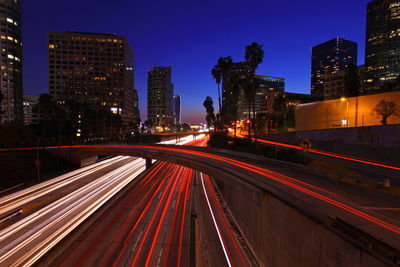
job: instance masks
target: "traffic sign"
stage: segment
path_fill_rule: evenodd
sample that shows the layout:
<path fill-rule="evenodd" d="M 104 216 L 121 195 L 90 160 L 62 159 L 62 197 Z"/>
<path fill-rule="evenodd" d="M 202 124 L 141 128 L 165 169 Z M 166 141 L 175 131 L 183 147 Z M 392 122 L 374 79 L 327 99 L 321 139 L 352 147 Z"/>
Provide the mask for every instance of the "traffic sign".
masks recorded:
<path fill-rule="evenodd" d="M 301 142 L 300 145 L 301 149 L 305 152 L 306 152 L 310 149 L 312 145 L 309 139 L 308 138 L 304 138 Z"/>

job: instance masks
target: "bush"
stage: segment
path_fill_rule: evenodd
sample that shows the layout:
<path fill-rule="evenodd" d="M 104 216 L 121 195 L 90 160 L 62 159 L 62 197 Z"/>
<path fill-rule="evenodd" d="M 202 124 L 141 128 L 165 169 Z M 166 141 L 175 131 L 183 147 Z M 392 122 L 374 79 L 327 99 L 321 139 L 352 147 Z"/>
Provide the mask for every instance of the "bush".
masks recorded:
<path fill-rule="evenodd" d="M 230 138 L 227 133 L 228 132 L 217 132 L 211 134 L 208 143 L 211 147 L 224 148 L 228 148 L 229 146 L 228 142 L 232 140 Z"/>

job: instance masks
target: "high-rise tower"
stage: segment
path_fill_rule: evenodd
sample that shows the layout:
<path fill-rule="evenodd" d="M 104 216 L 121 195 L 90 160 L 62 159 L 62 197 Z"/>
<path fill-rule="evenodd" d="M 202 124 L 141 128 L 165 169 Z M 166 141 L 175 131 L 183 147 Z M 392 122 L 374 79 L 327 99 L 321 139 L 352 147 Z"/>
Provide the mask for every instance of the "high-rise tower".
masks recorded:
<path fill-rule="evenodd" d="M 0 123 L 15 121 L 23 121 L 23 89 L 22 66 L 22 35 L 21 12 L 21 0 L 0 0 L 1 40 L 1 56 L 0 60 L 1 70 L 1 85 L 0 89 L 2 102 L 0 100 Z"/>
<path fill-rule="evenodd" d="M 339 71 L 345 70 L 348 64 L 357 64 L 357 43 L 350 41 L 338 37 L 331 40 L 313 47 L 312 50 L 311 75 L 311 95 L 316 99 L 324 99 L 324 85 L 325 75 L 335 73 Z"/>
<path fill-rule="evenodd" d="M 397 80 L 400 75 L 400 0 L 374 0 L 367 5 L 366 39 L 365 62 L 365 78 L 364 83 L 365 89 L 363 93 L 369 94 L 370 93 L 385 91 L 396 89 Z"/>
<path fill-rule="evenodd" d="M 173 95 L 174 91 L 173 84 L 171 81 L 171 66 L 168 67 L 154 67 L 153 70 L 148 72 L 148 86 L 147 109 L 148 111 L 147 116 L 149 121 L 155 126 L 173 126 Z"/>
<path fill-rule="evenodd" d="M 174 95 L 174 124 L 176 125 L 181 124 L 181 96 L 179 94 L 175 94 L 177 95 Z"/>
<path fill-rule="evenodd" d="M 133 103 L 134 93 L 134 55 L 125 37 L 116 36 L 112 34 L 103 34 L 72 32 L 48 32 L 48 72 L 49 84 L 48 93 L 60 104 L 64 104 L 68 100 L 73 100 L 82 103 L 86 103 L 103 110 L 107 110 L 120 115 L 124 124 L 128 126 L 132 120 L 135 113 Z"/>

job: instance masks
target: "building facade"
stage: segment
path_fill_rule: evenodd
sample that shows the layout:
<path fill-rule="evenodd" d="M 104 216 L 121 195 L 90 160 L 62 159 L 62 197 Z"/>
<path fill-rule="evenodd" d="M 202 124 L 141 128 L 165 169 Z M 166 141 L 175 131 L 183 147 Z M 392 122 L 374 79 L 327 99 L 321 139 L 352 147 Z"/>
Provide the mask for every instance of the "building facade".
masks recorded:
<path fill-rule="evenodd" d="M 23 121 L 23 89 L 22 66 L 22 31 L 21 8 L 21 0 L 0 0 L 1 40 L 1 56 L 0 60 L 1 70 L 1 85 L 0 90 L 2 102 L 0 100 L 0 112 L 3 112 L 0 116 L 0 123 L 16 121 Z"/>
<path fill-rule="evenodd" d="M 181 124 L 181 96 L 178 94 L 177 93 L 174 97 L 174 125 L 176 125 Z"/>
<path fill-rule="evenodd" d="M 49 32 L 47 37 L 48 39 L 48 81 L 49 83 L 48 92 L 58 104 L 64 104 L 68 100 L 74 100 L 81 103 L 86 103 L 96 108 L 109 111 L 121 115 L 124 124 L 129 127 L 130 122 L 133 118 L 134 109 L 132 96 L 134 96 L 134 55 L 125 37 L 117 36 L 113 34 L 105 34 L 70 32 Z"/>
<path fill-rule="evenodd" d="M 174 91 L 173 84 L 171 80 L 171 66 L 167 67 L 153 67 L 153 70 L 149 71 L 148 74 L 147 114 L 148 120 L 153 126 L 172 126 L 174 121 L 173 106 L 174 104 L 173 99 Z"/>
<path fill-rule="evenodd" d="M 331 40 L 313 47 L 312 50 L 311 75 L 311 95 L 315 98 L 320 100 L 324 99 L 324 87 L 325 75 L 333 74 L 339 71 L 345 70 L 348 64 L 352 63 L 357 65 L 357 43 L 350 41 L 338 37 Z"/>
<path fill-rule="evenodd" d="M 399 106 L 400 106 L 400 91 L 396 91 L 394 92 L 389 92 L 369 95 L 365 95 L 343 99 L 330 100 L 297 105 L 295 110 L 296 126 L 296 131 L 323 129 L 372 126 L 378 125 L 382 125 L 382 116 L 375 110 L 380 101 L 393 102 Z M 400 116 L 393 115 L 388 118 L 387 124 L 400 124 Z"/>
<path fill-rule="evenodd" d="M 36 112 L 34 107 L 38 104 L 39 98 L 38 96 L 28 95 L 24 95 L 23 98 L 23 105 L 24 121 L 24 125 L 28 125 L 37 124 L 39 123 L 39 115 L 36 109 Z"/>
<path fill-rule="evenodd" d="M 344 71 L 339 71 L 334 73 L 328 74 L 325 75 L 324 80 L 324 100 L 327 100 L 340 98 L 344 96 L 345 92 L 345 78 L 346 70 L 342 70 Z M 360 85 L 359 91 L 360 93 L 364 92 L 365 67 L 364 65 L 360 65 L 362 66 L 358 66 L 358 73 Z"/>
<path fill-rule="evenodd" d="M 400 0 L 374 0 L 367 5 L 366 41 L 365 58 L 366 73 L 365 74 L 365 94 L 368 94 L 385 91 L 389 91 L 395 89 L 400 73 Z"/>
<path fill-rule="evenodd" d="M 283 78 L 272 77 L 268 76 L 256 75 L 256 78 L 258 86 L 255 97 L 255 107 L 256 115 L 259 113 L 268 113 L 267 108 L 269 99 L 271 98 L 271 94 L 278 93 L 283 93 L 285 89 L 285 79 Z M 249 117 L 248 104 L 245 94 L 244 90 L 241 90 L 238 101 L 237 106 L 237 120 L 245 120 Z M 252 112 L 253 108 L 251 108 L 251 112 Z M 250 115 L 252 118 L 252 113 Z"/>
<path fill-rule="evenodd" d="M 238 115 L 238 105 L 240 101 L 240 96 L 239 99 L 234 99 L 234 96 L 231 91 L 230 84 L 230 77 L 235 75 L 239 75 L 240 77 L 244 77 L 245 75 L 249 75 L 251 72 L 251 68 L 247 62 L 236 62 L 232 64 L 232 68 L 230 72 L 230 76 L 222 80 L 222 111 L 225 115 L 225 121 L 228 123 L 234 121 L 237 113 Z"/>

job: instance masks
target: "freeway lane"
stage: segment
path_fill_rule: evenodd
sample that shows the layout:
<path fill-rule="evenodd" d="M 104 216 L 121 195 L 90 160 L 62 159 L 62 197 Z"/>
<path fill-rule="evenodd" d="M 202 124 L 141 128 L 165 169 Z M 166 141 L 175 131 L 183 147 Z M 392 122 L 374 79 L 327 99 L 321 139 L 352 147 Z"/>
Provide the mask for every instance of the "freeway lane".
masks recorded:
<path fill-rule="evenodd" d="M 364 165 L 368 165 L 382 168 L 396 171 L 400 171 L 400 166 L 392 164 L 388 164 L 383 162 L 374 161 L 357 157 L 350 156 L 331 152 L 314 149 L 309 149 L 308 152 L 311 153 L 323 156 L 349 161 L 355 163 L 359 163 Z M 283 147 L 284 148 L 289 148 L 298 150 L 302 150 L 302 148 L 298 146 L 284 143 L 267 140 L 258 138 L 257 140 L 262 143 L 267 145 Z M 247 138 L 247 137 L 243 135 L 237 134 L 238 137 L 243 138 Z M 254 138 L 251 139 L 254 140 Z"/>
<path fill-rule="evenodd" d="M 127 184 L 131 182 L 136 176 L 144 170 L 144 160 L 137 159 L 101 177 L 42 209 L 34 213 L 20 221 L 0 231 L 0 264 L 7 266 L 16 266 L 34 263 L 39 257 L 45 253 L 56 243 L 65 236 L 89 216 Z"/>
<path fill-rule="evenodd" d="M 0 222 L 0 229 L 3 228 L 51 203 L 81 187 L 99 177 L 123 165 L 135 159 L 131 157 L 126 157 L 118 156 L 113 158 L 104 160 L 99 162 L 76 170 L 41 183 L 0 198 L 0 219 L 2 219 L 6 222 Z M 197 142 L 197 140 L 191 141 L 196 137 L 192 136 L 184 136 L 178 140 L 174 139 L 158 143 L 161 144 L 168 144 L 185 145 L 185 144 Z M 6 219 L 10 214 L 14 214 L 17 210 L 22 212 L 18 215 L 6 220 Z M 202 140 L 204 134 L 198 136 Z"/>
<path fill-rule="evenodd" d="M 0 216 L 18 208 L 23 209 L 23 212 L 30 209 L 28 204 L 31 203 L 38 207 L 39 198 L 45 197 L 47 203 L 51 203 L 53 198 L 59 198 L 60 195 L 65 195 L 73 191 L 89 181 L 94 177 L 98 177 L 110 171 L 127 163 L 134 159 L 131 157 L 125 157 L 120 156 L 104 160 L 86 167 L 76 170 L 41 183 L 17 192 L 0 198 Z M 58 196 L 49 196 L 53 193 Z"/>
<path fill-rule="evenodd" d="M 121 197 L 113 201 L 106 212 L 93 223 L 67 246 L 61 246 L 62 252 L 52 252 L 60 256 L 47 261 L 45 265 L 60 266 L 67 266 L 94 265 L 98 266 L 109 265 L 127 266 L 135 262 L 141 266 L 147 262 L 154 266 L 164 260 L 177 263 L 177 249 L 180 239 L 182 250 L 180 260 L 184 261 L 183 266 L 188 266 L 188 220 L 187 211 L 183 213 L 184 203 L 184 197 L 188 198 L 190 177 L 187 169 L 173 164 L 159 163 L 143 178 L 139 180 Z"/>

